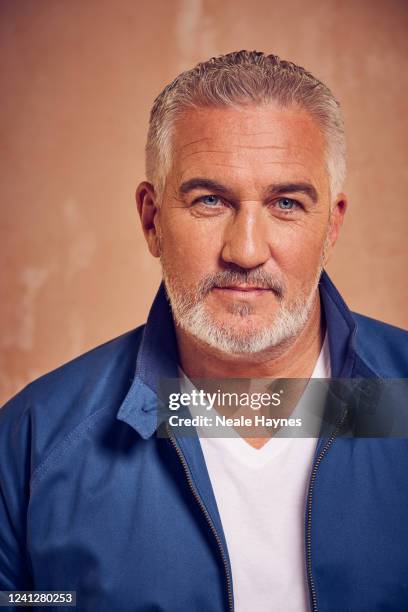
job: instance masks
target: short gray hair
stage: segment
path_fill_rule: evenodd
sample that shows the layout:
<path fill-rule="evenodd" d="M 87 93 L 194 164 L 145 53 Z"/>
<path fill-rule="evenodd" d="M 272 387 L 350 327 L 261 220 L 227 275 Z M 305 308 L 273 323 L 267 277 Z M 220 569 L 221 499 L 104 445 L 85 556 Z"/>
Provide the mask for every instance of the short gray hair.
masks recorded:
<path fill-rule="evenodd" d="M 276 55 L 267 55 L 261 52 L 244 50 L 216 57 L 199 64 L 190 70 L 183 72 L 167 85 L 155 100 L 151 111 L 146 148 L 146 177 L 153 184 L 158 195 L 162 195 L 171 160 L 171 135 L 177 118 L 185 111 L 192 108 L 276 104 L 284 108 L 289 107 L 305 110 L 317 120 L 326 142 L 326 167 L 330 180 L 331 197 L 333 198 L 341 191 L 346 173 L 346 151 L 343 116 L 340 105 L 328 87 L 303 68 L 291 62 L 282 60 Z"/>

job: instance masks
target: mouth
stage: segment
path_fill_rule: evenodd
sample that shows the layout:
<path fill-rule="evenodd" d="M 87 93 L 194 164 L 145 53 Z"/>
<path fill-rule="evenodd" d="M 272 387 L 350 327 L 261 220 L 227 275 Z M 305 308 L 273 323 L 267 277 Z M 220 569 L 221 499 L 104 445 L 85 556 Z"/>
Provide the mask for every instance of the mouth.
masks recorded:
<path fill-rule="evenodd" d="M 264 296 L 273 290 L 267 288 L 254 285 L 244 285 L 236 284 L 225 287 L 221 287 L 215 286 L 213 289 L 216 293 L 227 296 L 231 297 L 248 299 L 249 298 L 255 298 L 259 297 Z"/>

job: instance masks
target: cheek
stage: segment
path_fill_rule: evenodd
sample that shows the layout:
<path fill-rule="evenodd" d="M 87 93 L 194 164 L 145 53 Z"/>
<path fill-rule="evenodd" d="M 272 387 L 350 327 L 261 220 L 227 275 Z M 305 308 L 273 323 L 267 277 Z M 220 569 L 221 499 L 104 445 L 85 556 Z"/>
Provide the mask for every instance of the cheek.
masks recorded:
<path fill-rule="evenodd" d="M 325 232 L 322 227 L 315 227 L 313 230 L 305 227 L 293 227 L 288 229 L 283 228 L 279 235 L 279 239 L 276 238 L 271 240 L 273 257 L 284 274 L 303 280 L 314 277 L 316 273 L 316 269 L 319 265 L 321 258 L 325 236 Z"/>
<path fill-rule="evenodd" d="M 221 249 L 221 242 L 218 238 L 218 233 L 214 229 L 203 223 L 197 222 L 198 227 L 193 224 L 183 223 L 182 220 L 175 220 L 164 228 L 162 235 L 162 244 L 163 254 L 167 264 L 171 265 L 174 271 L 181 272 L 185 278 L 190 281 L 197 281 L 207 274 L 216 271 Z"/>

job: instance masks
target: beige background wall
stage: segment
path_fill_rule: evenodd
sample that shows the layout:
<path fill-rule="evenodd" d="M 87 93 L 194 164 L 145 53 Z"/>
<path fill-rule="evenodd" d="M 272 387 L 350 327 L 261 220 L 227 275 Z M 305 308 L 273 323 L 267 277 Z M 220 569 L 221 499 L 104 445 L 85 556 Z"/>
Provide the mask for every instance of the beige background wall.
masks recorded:
<path fill-rule="evenodd" d="M 1 311 L 0 399 L 6 399 L 30 380 L 84 351 L 143 322 L 160 279 L 159 266 L 147 253 L 139 227 L 132 194 L 138 181 L 143 179 L 143 151 L 149 108 L 155 96 L 179 71 L 216 54 L 249 47 L 276 53 L 307 67 L 333 88 L 344 107 L 349 139 L 349 175 L 347 187 L 351 204 L 344 230 L 329 271 L 352 308 L 400 326 L 407 326 L 406 294 L 407 158 L 407 60 L 408 2 L 393 0 L 150 0 L 4 0 L 0 2 L 1 124 L 1 240 L 3 283 Z"/>

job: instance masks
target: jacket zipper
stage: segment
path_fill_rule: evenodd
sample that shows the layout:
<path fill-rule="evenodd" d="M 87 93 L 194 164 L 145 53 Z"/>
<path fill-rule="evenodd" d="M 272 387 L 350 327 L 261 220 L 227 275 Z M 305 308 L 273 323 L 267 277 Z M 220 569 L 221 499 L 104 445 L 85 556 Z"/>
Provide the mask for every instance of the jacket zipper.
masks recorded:
<path fill-rule="evenodd" d="M 317 473 L 320 464 L 335 440 L 345 420 L 347 413 L 347 409 L 346 409 L 336 427 L 319 454 L 313 467 L 309 485 L 307 507 L 307 519 L 306 542 L 306 559 L 308 580 L 312 603 L 312 612 L 318 612 L 316 588 L 314 582 L 312 572 L 311 541 L 311 530 L 312 526 L 311 521 L 312 511 L 313 491 Z"/>
<path fill-rule="evenodd" d="M 167 422 L 166 427 L 170 442 L 174 448 L 183 468 L 190 489 L 198 505 L 203 513 L 208 524 L 214 536 L 218 546 L 221 556 L 225 571 L 227 587 L 229 612 L 234 612 L 233 594 L 232 585 L 232 578 L 225 552 L 221 539 L 209 514 L 203 502 L 194 485 L 190 471 L 185 458 Z"/>

